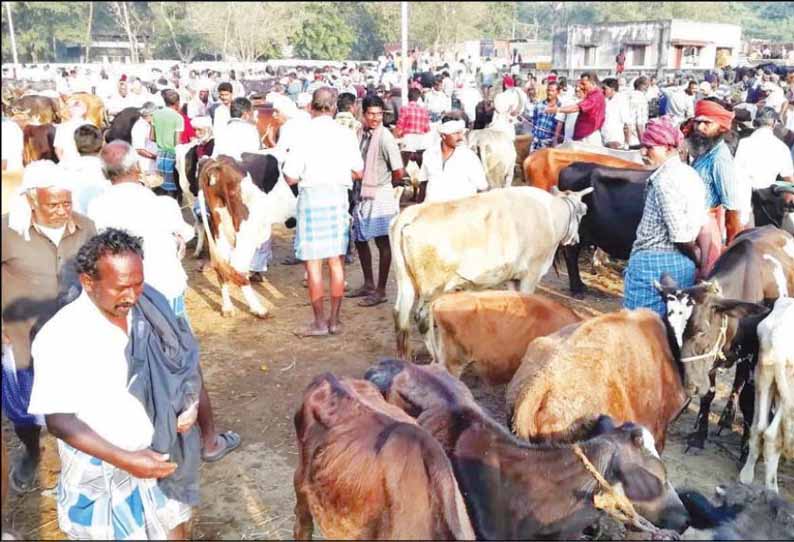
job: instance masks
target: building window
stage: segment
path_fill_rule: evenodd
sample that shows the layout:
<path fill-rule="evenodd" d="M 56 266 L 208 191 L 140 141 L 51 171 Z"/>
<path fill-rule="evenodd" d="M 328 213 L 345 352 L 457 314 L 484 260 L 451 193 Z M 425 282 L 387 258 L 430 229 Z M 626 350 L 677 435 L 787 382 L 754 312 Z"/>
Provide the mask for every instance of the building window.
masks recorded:
<path fill-rule="evenodd" d="M 686 66 L 698 66 L 700 62 L 701 47 L 688 46 L 683 48 L 683 64 Z"/>
<path fill-rule="evenodd" d="M 583 61 L 582 66 L 594 66 L 596 62 L 596 46 L 580 46 L 583 50 L 583 56 L 582 54 Z"/>
<path fill-rule="evenodd" d="M 646 45 L 632 45 L 628 47 L 628 52 L 629 52 L 627 60 L 628 65 L 633 66 L 644 66 L 646 61 L 645 59 Z"/>

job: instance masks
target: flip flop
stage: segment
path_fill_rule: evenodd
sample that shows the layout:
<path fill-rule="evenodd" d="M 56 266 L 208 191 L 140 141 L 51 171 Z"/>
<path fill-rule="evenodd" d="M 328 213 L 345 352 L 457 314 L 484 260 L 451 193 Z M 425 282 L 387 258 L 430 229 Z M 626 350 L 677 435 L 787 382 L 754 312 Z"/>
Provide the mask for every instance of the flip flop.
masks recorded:
<path fill-rule="evenodd" d="M 37 487 L 35 480 L 35 470 L 32 477 L 26 482 L 20 482 L 17 478 L 18 467 L 15 465 L 9 474 L 9 485 L 19 494 L 25 494 L 34 491 Z"/>
<path fill-rule="evenodd" d="M 345 298 L 349 298 L 369 297 L 375 294 L 373 290 L 363 286 L 355 290 L 345 294 Z"/>
<path fill-rule="evenodd" d="M 202 453 L 202 458 L 204 462 L 211 463 L 218 461 L 239 447 L 241 443 L 240 435 L 232 431 L 227 431 L 217 435 L 226 443 L 224 447 L 213 455 L 207 455 Z"/>
<path fill-rule="evenodd" d="M 363 300 L 358 303 L 358 306 L 363 307 L 373 307 L 387 302 L 388 301 L 387 297 L 383 296 L 378 296 L 373 294 L 368 296 Z"/>

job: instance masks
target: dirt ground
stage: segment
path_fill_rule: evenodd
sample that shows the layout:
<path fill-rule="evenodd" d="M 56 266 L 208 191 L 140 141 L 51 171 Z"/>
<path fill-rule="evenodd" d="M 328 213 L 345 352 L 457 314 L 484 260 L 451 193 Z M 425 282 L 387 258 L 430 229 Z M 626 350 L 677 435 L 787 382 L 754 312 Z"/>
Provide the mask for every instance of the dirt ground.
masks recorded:
<path fill-rule="evenodd" d="M 186 308 L 202 349 L 202 366 L 219 428 L 236 430 L 242 437 L 242 446 L 218 463 L 202 465 L 202 502 L 194 516 L 194 537 L 198 539 L 283 539 L 292 537 L 294 498 L 292 478 L 297 459 L 293 418 L 307 384 L 317 375 L 328 370 L 338 375 L 361 376 L 367 367 L 380 358 L 393 355 L 395 346 L 391 314 L 396 288 L 392 277 L 388 286 L 390 303 L 371 308 L 358 307 L 355 300 L 346 300 L 343 306 L 344 334 L 322 338 L 297 338 L 292 332 L 310 320 L 311 313 L 306 290 L 302 285 L 303 266 L 286 266 L 279 263 L 291 253 L 292 232 L 277 228 L 274 237 L 274 263 L 267 274 L 267 282 L 256 287 L 267 301 L 274 317 L 263 322 L 247 313 L 239 291 L 232 291 L 239 312 L 234 317 L 223 319 L 220 314 L 220 294 L 214 274 L 209 270 L 198 272 L 199 262 L 188 257 L 184 262 L 191 279 Z M 696 408 L 694 404 L 670 429 L 663 458 L 675 486 L 695 488 L 711 496 L 716 485 L 734 482 L 738 478 L 739 432 L 738 422 L 733 432 L 710 436 L 705 452 L 684 454 L 684 436 L 692 430 Z M 11 491 L 7 513 L 10 526 L 24 538 L 64 539 L 57 526 L 55 488 L 59 467 L 55 439 L 48 435 L 43 440 L 44 454 L 38 490 L 21 496 Z M 583 278 L 592 290 L 582 302 L 568 297 L 567 275 L 556 276 L 553 271 L 544 279 L 539 293 L 550 295 L 586 314 L 617 310 L 621 304 L 621 280 L 615 272 L 606 278 L 592 275 L 590 266 L 583 262 Z M 504 420 L 503 389 L 490 388 L 465 377 L 477 397 L 499 420 Z M 794 498 L 794 464 L 782 462 L 780 469 L 781 492 L 790 500 Z M 714 428 L 731 381 L 724 374 L 712 417 Z M 4 422 L 5 441 L 13 461 L 21 452 L 21 446 Z M 349 286 L 358 287 L 362 280 L 358 260 L 347 267 Z M 424 350 L 414 331 L 414 350 Z M 763 477 L 763 467 L 759 465 L 756 478 Z"/>

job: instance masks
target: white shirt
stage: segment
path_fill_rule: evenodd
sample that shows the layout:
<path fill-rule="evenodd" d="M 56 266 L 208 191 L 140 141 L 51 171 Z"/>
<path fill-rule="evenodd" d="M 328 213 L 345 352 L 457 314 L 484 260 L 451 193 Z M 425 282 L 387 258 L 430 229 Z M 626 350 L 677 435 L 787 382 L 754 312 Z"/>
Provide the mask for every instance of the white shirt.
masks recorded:
<path fill-rule="evenodd" d="M 58 413 L 73 414 L 100 436 L 112 444 L 127 451 L 136 451 L 150 447 L 153 434 L 153 427 L 141 402 L 129 393 L 127 387 L 128 365 L 125 353 L 129 338 L 125 332 L 105 318 L 84 290 L 79 297 L 56 313 L 39 331 L 32 343 L 32 353 L 36 361 L 36 369 L 28 411 L 32 414 L 48 415 Z"/>
<path fill-rule="evenodd" d="M 243 152 L 253 153 L 257 152 L 261 147 L 260 137 L 257 128 L 251 123 L 238 118 L 233 118 L 215 135 L 215 143 L 212 157 L 216 158 L 221 155 L 228 155 L 240 161 Z"/>
<path fill-rule="evenodd" d="M 157 152 L 157 145 L 151 138 L 151 126 L 144 118 L 139 118 L 132 127 L 131 134 L 131 139 L 132 147 L 137 150 L 140 149 L 147 150 L 156 154 Z M 138 155 L 138 161 L 142 173 L 147 174 L 155 173 L 155 160 Z"/>
<path fill-rule="evenodd" d="M 134 100 L 130 98 L 130 93 L 123 97 L 116 93 L 105 102 L 107 104 L 106 108 L 109 115 L 114 116 L 116 115 L 124 109 L 128 107 L 136 107 Z"/>
<path fill-rule="evenodd" d="M 488 186 L 483 167 L 477 155 L 463 144 L 457 147 L 444 164 L 440 144 L 435 144 L 424 153 L 420 177 L 421 181 L 428 181 L 425 202 L 449 201 L 474 195 L 479 191 L 487 190 Z"/>
<path fill-rule="evenodd" d="M 451 98 L 442 91 L 437 91 L 432 88 L 425 96 L 425 101 L 428 111 L 432 113 L 440 114 L 451 110 Z"/>
<path fill-rule="evenodd" d="M 785 178 L 794 176 L 794 166 L 789 148 L 779 139 L 775 135 L 770 127 L 760 127 L 747 138 L 740 140 L 734 159 L 737 173 L 737 179 L 745 180 L 751 189 L 760 189 L 769 187 L 776 179 L 778 175 Z"/>
<path fill-rule="evenodd" d="M 43 235 L 50 239 L 51 242 L 56 246 L 58 246 L 63 237 L 64 233 L 65 233 L 66 225 L 60 227 L 54 228 L 46 226 L 39 224 L 34 221 L 32 223 L 33 227 Z"/>
<path fill-rule="evenodd" d="M 298 111 L 279 128 L 278 139 L 273 153 L 278 157 L 279 161 L 283 162 L 296 145 L 305 135 L 307 131 L 311 129 L 311 117 L 306 111 Z"/>
<path fill-rule="evenodd" d="M 24 133 L 17 123 L 11 120 L 4 119 L 2 122 L 2 138 L 0 142 L 0 147 L 3 161 L 6 161 L 6 169 L 9 171 L 23 170 Z"/>
<path fill-rule="evenodd" d="M 89 207 L 87 215 L 93 220 L 98 231 L 110 227 L 124 229 L 143 239 L 145 281 L 169 299 L 174 299 L 183 294 L 187 287 L 187 277 L 178 255 L 178 245 L 174 235 L 179 234 L 186 243 L 195 235 L 193 228 L 183 220 L 179 206 L 176 201 L 168 196 L 157 196 L 142 184 L 130 182 L 124 182 L 112 186 L 93 201 Z"/>
<path fill-rule="evenodd" d="M 215 109 L 213 115 L 213 133 L 217 134 L 227 125 L 229 120 L 231 119 L 229 106 L 223 104 L 219 104 Z"/>
<path fill-rule="evenodd" d="M 90 202 L 111 186 L 110 181 L 105 178 L 102 168 L 102 160 L 96 156 L 78 156 L 77 158 L 61 161 L 60 165 L 66 174 L 71 175 L 69 181 L 72 186 L 72 199 L 73 209 L 81 214 L 86 215 Z"/>
<path fill-rule="evenodd" d="M 667 97 L 668 101 L 667 112 L 675 126 L 679 126 L 681 122 L 694 116 L 694 111 L 695 95 L 690 96 L 686 93 L 684 87 L 668 87 L 661 90 Z"/>
<path fill-rule="evenodd" d="M 77 128 L 85 124 L 92 124 L 86 118 L 68 120 L 58 125 L 57 126 L 54 139 L 54 147 L 61 149 L 63 153 L 59 161 L 66 161 L 78 158 L 80 156 L 77 149 L 74 134 Z"/>
<path fill-rule="evenodd" d="M 476 88 L 466 87 L 458 91 L 458 96 L 464 111 L 472 123 L 475 118 L 477 105 L 482 99 L 481 93 Z"/>
<path fill-rule="evenodd" d="M 576 122 L 579 112 L 573 113 L 558 113 L 555 120 L 564 122 L 564 140 L 565 142 L 573 140 L 573 136 Z M 559 99 L 559 107 L 566 107 L 578 103 L 577 99 L 566 94 L 560 94 Z"/>
<path fill-rule="evenodd" d="M 629 107 L 624 95 L 617 94 L 606 100 L 605 119 L 601 131 L 602 139 L 605 144 L 612 142 L 617 142 L 623 145 L 626 140 L 624 133 L 624 126 L 631 124 L 631 116 Z"/>
<path fill-rule="evenodd" d="M 356 136 L 353 131 L 337 123 L 331 116 L 322 115 L 312 119 L 303 137 L 292 149 L 284 164 L 283 171 L 284 175 L 299 180 L 301 188 L 325 185 L 352 187 L 351 171 L 363 171 L 364 164 Z"/>

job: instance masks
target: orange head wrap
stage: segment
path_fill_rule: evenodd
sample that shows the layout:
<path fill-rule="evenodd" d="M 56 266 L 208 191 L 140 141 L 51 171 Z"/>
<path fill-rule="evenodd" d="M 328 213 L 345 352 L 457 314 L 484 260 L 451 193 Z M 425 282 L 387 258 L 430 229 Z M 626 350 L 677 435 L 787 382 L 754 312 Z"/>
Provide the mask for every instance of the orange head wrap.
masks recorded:
<path fill-rule="evenodd" d="M 706 119 L 716 123 L 725 131 L 731 130 L 731 124 L 734 117 L 734 113 L 726 109 L 716 102 L 708 100 L 701 100 L 695 104 L 695 119 Z"/>

